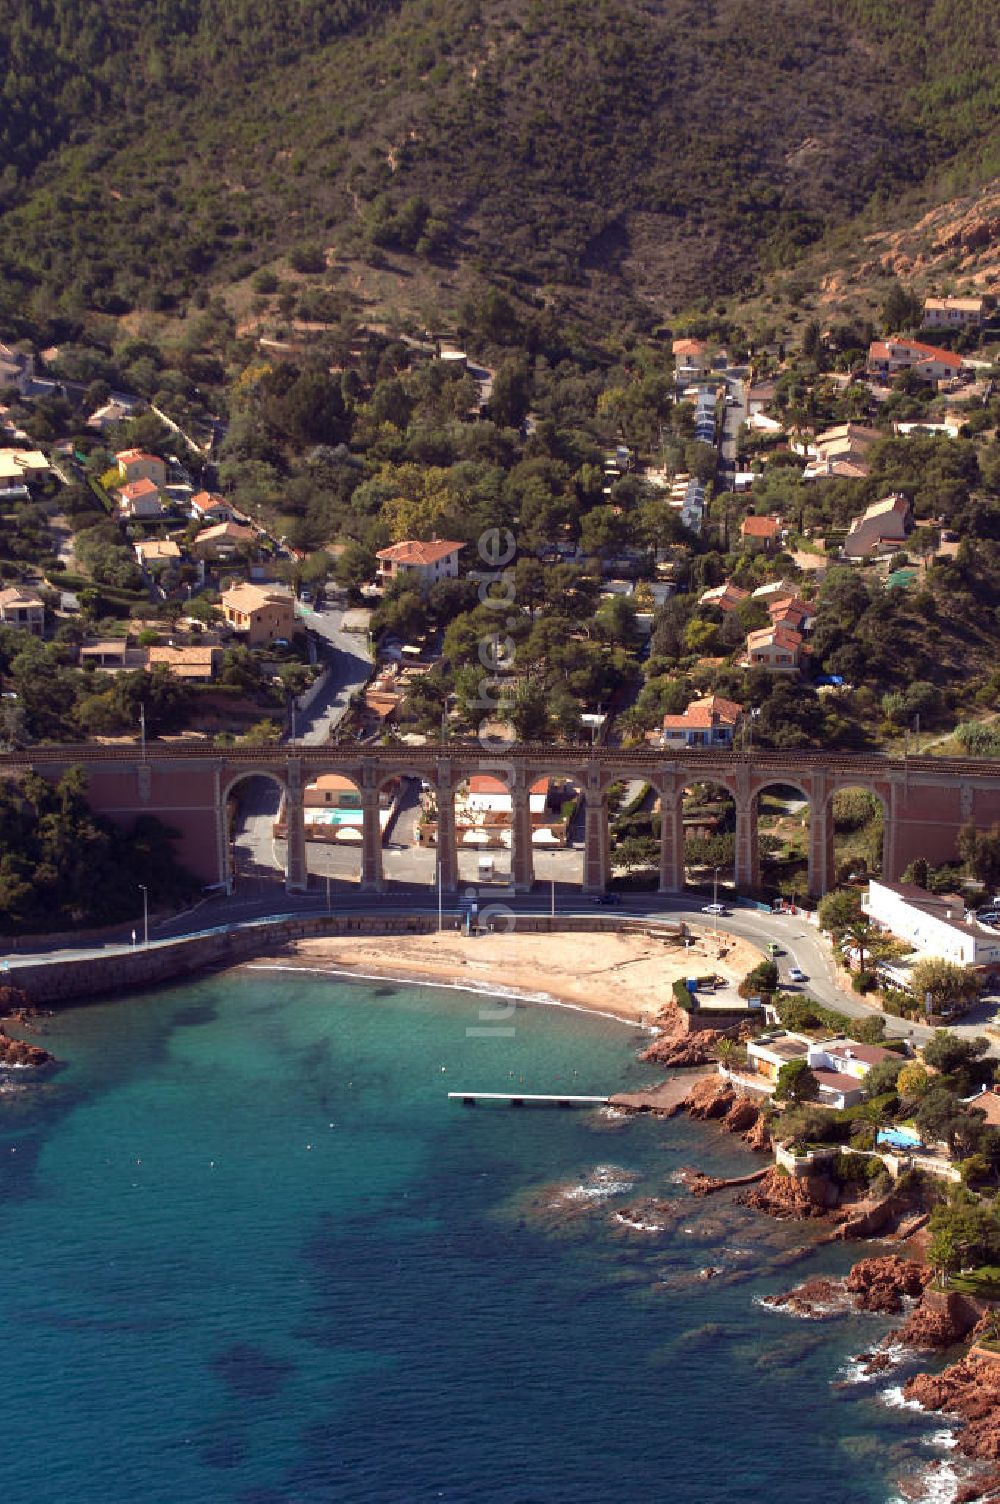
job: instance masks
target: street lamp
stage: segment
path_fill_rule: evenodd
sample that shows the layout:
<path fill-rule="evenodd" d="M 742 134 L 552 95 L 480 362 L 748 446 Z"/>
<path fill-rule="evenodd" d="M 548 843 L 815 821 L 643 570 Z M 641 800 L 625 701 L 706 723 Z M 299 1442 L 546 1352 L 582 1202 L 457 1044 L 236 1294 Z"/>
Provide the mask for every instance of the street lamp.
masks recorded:
<path fill-rule="evenodd" d="M 718 932 L 718 914 L 717 910 L 718 902 L 718 884 L 719 866 L 713 867 L 713 935 L 717 936 Z"/>
<path fill-rule="evenodd" d="M 148 948 L 149 940 L 148 917 L 148 890 L 147 885 L 139 884 L 139 887 L 143 893 L 143 918 L 144 948 Z"/>

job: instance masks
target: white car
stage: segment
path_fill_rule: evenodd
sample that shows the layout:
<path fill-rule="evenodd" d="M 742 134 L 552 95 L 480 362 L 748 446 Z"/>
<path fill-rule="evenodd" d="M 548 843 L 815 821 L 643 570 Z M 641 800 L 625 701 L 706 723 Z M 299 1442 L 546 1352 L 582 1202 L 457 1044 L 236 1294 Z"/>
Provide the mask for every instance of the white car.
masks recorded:
<path fill-rule="evenodd" d="M 724 905 L 718 903 L 714 903 L 702 907 L 702 913 L 720 916 L 725 916 L 729 912 Z"/>
<path fill-rule="evenodd" d="M 804 972 L 797 966 L 789 967 L 788 977 L 791 982 L 802 983 L 806 982 L 808 978 Z"/>

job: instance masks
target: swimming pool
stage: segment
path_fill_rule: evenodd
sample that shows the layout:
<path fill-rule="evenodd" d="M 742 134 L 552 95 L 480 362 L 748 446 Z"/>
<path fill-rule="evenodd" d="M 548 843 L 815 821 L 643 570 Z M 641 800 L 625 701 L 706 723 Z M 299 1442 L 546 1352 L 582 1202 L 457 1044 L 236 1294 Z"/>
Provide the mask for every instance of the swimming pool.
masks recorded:
<path fill-rule="evenodd" d="M 886 1144 L 892 1147 L 903 1149 L 920 1148 L 922 1142 L 919 1134 L 915 1129 L 907 1127 L 900 1127 L 888 1129 L 880 1129 L 877 1134 L 877 1143 Z"/>
<path fill-rule="evenodd" d="M 360 827 L 363 822 L 362 812 L 360 808 L 335 808 L 308 810 L 306 814 L 307 823 L 322 825 L 354 825 Z"/>

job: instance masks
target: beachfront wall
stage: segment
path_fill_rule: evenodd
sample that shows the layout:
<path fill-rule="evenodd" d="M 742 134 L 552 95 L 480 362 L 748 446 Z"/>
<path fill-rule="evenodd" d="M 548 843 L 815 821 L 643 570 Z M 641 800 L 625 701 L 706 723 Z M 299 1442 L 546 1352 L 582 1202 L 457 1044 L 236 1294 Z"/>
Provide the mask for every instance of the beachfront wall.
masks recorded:
<path fill-rule="evenodd" d="M 734 798 L 736 810 L 736 885 L 747 892 L 759 888 L 758 807 L 760 793 L 778 783 L 798 788 L 809 807 L 808 888 L 820 897 L 833 882 L 833 798 L 839 790 L 860 787 L 873 793 L 884 807 L 883 877 L 892 882 L 918 856 L 938 865 L 956 859 L 959 829 L 968 822 L 983 830 L 1000 821 L 1000 770 L 995 763 L 971 759 L 895 758 L 840 753 L 599 748 L 524 744 L 487 752 L 477 743 L 363 748 L 351 745 L 316 748 L 294 745 L 257 749 L 151 745 L 145 751 L 89 745 L 32 748 L 0 755 L 0 769 L 13 779 L 31 771 L 55 782 L 72 765 L 85 769 L 92 808 L 127 825 L 143 814 L 153 814 L 177 831 L 179 858 L 206 883 L 230 883 L 231 874 L 225 815 L 228 794 L 242 778 L 262 775 L 273 779 L 283 791 L 288 831 L 287 888 L 298 892 L 306 888 L 304 788 L 319 775 L 333 772 L 350 779 L 360 791 L 362 815 L 362 889 L 376 893 L 383 887 L 378 791 L 395 777 L 420 778 L 435 788 L 439 861 L 443 890 L 452 893 L 458 885 L 455 791 L 477 773 L 503 779 L 511 793 L 512 875 L 516 892 L 528 892 L 534 882 L 530 790 L 539 778 L 554 776 L 581 789 L 584 807 L 584 892 L 599 893 L 606 887 L 611 869 L 608 792 L 614 783 L 640 779 L 653 787 L 662 812 L 659 885 L 661 892 L 680 892 L 684 884 L 683 793 L 693 781 L 719 784 Z"/>
<path fill-rule="evenodd" d="M 381 917 L 375 914 L 313 915 L 252 921 L 144 946 L 123 945 L 100 952 L 53 956 L 22 965 L 12 958 L 4 978 L 24 991 L 33 1006 L 60 1004 L 137 989 L 211 969 L 223 969 L 260 956 L 274 956 L 297 941 L 320 936 L 334 936 L 431 934 L 438 930 L 438 916 Z M 667 936 L 680 946 L 686 933 L 685 923 L 658 924 L 653 932 L 645 921 L 604 914 L 586 915 L 518 915 L 518 933 L 599 932 Z M 454 913 L 444 915 L 444 928 L 460 931 L 463 919 Z"/>

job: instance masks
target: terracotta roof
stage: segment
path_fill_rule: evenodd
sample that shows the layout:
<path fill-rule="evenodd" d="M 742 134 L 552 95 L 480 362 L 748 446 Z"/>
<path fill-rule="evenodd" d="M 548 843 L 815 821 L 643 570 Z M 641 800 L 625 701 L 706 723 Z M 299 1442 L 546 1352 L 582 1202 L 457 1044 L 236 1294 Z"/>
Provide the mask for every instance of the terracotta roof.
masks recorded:
<path fill-rule="evenodd" d="M 468 781 L 469 792 L 479 794 L 506 794 L 510 792 L 508 785 L 500 779 L 487 775 L 472 775 Z M 548 793 L 552 780 L 548 777 L 543 777 L 535 781 L 530 787 L 529 793 L 533 794 Z"/>
<path fill-rule="evenodd" d="M 724 611 L 735 609 L 749 596 L 751 592 L 727 581 L 724 585 L 708 589 L 701 595 L 699 604 L 714 604 Z"/>
<path fill-rule="evenodd" d="M 205 646 L 176 647 L 168 645 L 149 647 L 147 661 L 149 667 L 164 666 L 173 674 L 179 677 L 197 678 L 212 677 L 218 650 Z"/>
<path fill-rule="evenodd" d="M 417 566 L 430 566 L 466 546 L 462 542 L 435 539 L 427 542 L 414 540 L 406 540 L 377 551 L 376 558 L 386 561 Z"/>
<path fill-rule="evenodd" d="M 741 536 L 769 539 L 777 537 L 781 527 L 780 519 L 772 516 L 749 516 L 741 523 Z"/>
<path fill-rule="evenodd" d="M 292 606 L 291 592 L 286 588 L 276 585 L 258 585 L 248 582 L 232 586 L 223 593 L 221 600 L 223 606 L 242 611 L 254 611 L 270 605 L 281 604 Z"/>
<path fill-rule="evenodd" d="M 152 495 L 159 496 L 159 489 L 155 483 L 146 476 L 122 487 L 119 494 L 123 498 L 129 501 Z"/>
<path fill-rule="evenodd" d="M 202 491 L 193 495 L 191 499 L 191 506 L 194 510 L 204 513 L 221 507 L 232 510 L 230 504 L 223 496 L 216 493 L 211 493 L 207 491 Z"/>
<path fill-rule="evenodd" d="M 898 1058 L 895 1053 L 883 1047 L 868 1045 L 850 1039 L 821 1042 L 820 1047 L 832 1058 L 852 1058 L 870 1066 L 874 1066 L 886 1060 Z"/>
<path fill-rule="evenodd" d="M 681 338 L 673 341 L 672 348 L 673 355 L 701 355 L 708 349 L 706 342 L 693 338 Z"/>
<path fill-rule="evenodd" d="M 742 714 L 743 705 L 715 695 L 689 703 L 684 713 L 679 715 L 664 715 L 662 723 L 664 730 L 706 730 L 721 726 L 736 726 Z"/>
<path fill-rule="evenodd" d="M 253 529 L 233 522 L 224 522 L 202 530 L 195 536 L 193 542 L 195 546 L 205 543 L 228 541 L 237 542 L 253 542 L 256 536 Z"/>
<path fill-rule="evenodd" d="M 350 779 L 339 774 L 332 773 L 319 775 L 306 786 L 307 790 L 311 788 L 324 791 L 337 792 L 349 791 L 356 793 L 360 792 L 358 786 Z"/>
<path fill-rule="evenodd" d="M 796 595 L 775 599 L 769 602 L 767 607 L 772 623 L 776 625 L 791 623 L 795 628 L 814 614 L 814 608 Z"/>
<path fill-rule="evenodd" d="M 794 649 L 802 646 L 803 638 L 799 632 L 781 624 L 774 625 L 747 633 L 747 645 L 748 649 L 765 646 L 773 643 L 776 646 Z"/>
<path fill-rule="evenodd" d="M 44 608 L 44 603 L 38 594 L 23 587 L 13 586 L 0 591 L 0 607 L 13 606 L 34 607 Z"/>
<path fill-rule="evenodd" d="M 870 505 L 865 515 L 873 517 L 893 513 L 906 514 L 910 509 L 910 504 L 906 497 L 896 494 Z"/>
<path fill-rule="evenodd" d="M 863 1082 L 857 1078 L 847 1074 L 816 1067 L 812 1067 L 812 1072 L 818 1082 L 821 1086 L 837 1092 L 857 1091 L 863 1089 Z"/>
<path fill-rule="evenodd" d="M 136 448 L 116 452 L 115 459 L 120 462 L 129 463 L 140 461 L 151 461 L 156 463 L 163 464 L 162 459 L 158 456 Z"/>
<path fill-rule="evenodd" d="M 991 1091 L 984 1091 L 968 1105 L 972 1111 L 984 1113 L 989 1126 L 1000 1127 L 1000 1096 Z"/>
<path fill-rule="evenodd" d="M 136 553 L 141 560 L 173 559 L 181 557 L 181 552 L 176 542 L 172 539 L 161 540 L 153 539 L 135 544 Z"/>
<path fill-rule="evenodd" d="M 884 361 L 902 358 L 911 360 L 915 364 L 931 361 L 936 361 L 960 371 L 963 364 L 962 357 L 944 349 L 913 340 L 889 337 L 886 341 L 873 341 L 869 350 L 869 360 Z"/>
<path fill-rule="evenodd" d="M 124 657 L 127 646 L 123 639 L 99 641 L 85 644 L 80 648 L 80 656 L 104 656 L 112 655 Z"/>
<path fill-rule="evenodd" d="M 947 310 L 982 313 L 985 301 L 983 297 L 967 297 L 946 297 L 942 298 L 926 297 L 924 303 L 924 309 Z"/>

